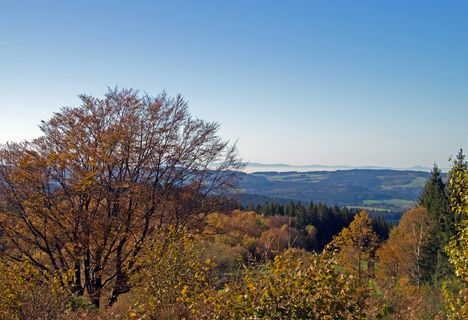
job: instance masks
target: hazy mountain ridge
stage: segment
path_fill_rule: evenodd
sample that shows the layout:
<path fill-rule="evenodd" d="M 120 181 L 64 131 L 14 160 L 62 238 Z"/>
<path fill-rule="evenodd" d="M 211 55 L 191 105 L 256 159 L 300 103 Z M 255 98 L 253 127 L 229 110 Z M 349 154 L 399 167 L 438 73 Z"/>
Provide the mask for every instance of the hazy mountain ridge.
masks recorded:
<path fill-rule="evenodd" d="M 246 165 L 245 171 L 250 173 L 261 172 L 266 171 L 264 170 L 277 172 L 292 171 L 306 172 L 311 171 L 327 171 L 346 170 L 359 169 L 382 170 L 412 171 L 417 171 L 430 172 L 432 168 L 419 165 L 416 165 L 412 167 L 396 167 L 374 166 L 361 166 L 339 165 L 324 165 L 318 164 L 296 165 L 286 164 L 282 163 L 270 164 L 255 162 L 248 162 Z M 441 171 L 447 171 L 445 168 Z"/>
<path fill-rule="evenodd" d="M 284 199 L 300 201 L 308 201 L 321 202 L 332 205 L 364 207 L 375 209 L 383 209 L 395 211 L 401 211 L 414 206 L 430 173 L 422 171 L 386 169 L 348 169 L 350 170 L 320 171 L 310 171 L 306 172 L 292 171 L 281 172 L 271 171 L 248 173 L 241 173 L 240 186 L 242 194 L 254 195 L 277 199 Z"/>

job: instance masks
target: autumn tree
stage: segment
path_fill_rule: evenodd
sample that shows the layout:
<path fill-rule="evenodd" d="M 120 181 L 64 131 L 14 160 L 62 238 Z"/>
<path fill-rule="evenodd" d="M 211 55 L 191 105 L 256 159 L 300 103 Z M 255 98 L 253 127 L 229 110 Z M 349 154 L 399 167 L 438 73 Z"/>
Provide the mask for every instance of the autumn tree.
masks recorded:
<path fill-rule="evenodd" d="M 86 293 L 98 307 L 103 290 L 110 292 L 108 303 L 113 304 L 119 295 L 129 290 L 128 278 L 147 239 L 159 237 L 162 226 L 172 225 L 176 231 L 196 228 L 207 213 L 220 207 L 226 194 L 235 181 L 235 171 L 241 166 L 234 148 L 218 136 L 218 124 L 193 118 L 188 111 L 186 102 L 179 96 L 171 98 L 164 93 L 156 97 L 143 95 L 133 90 L 116 89 L 108 91 L 102 99 L 81 94 L 81 105 L 77 107 L 65 107 L 41 124 L 42 136 L 31 141 L 2 145 L 0 149 L 0 189 L 1 199 L 0 222 L 8 258 L 29 261 L 33 266 L 46 274 L 64 277 L 72 269 L 70 290 L 79 295 Z"/>
<path fill-rule="evenodd" d="M 268 222 L 266 218 L 251 211 L 242 212 L 242 211 L 235 210 L 230 214 L 211 213 L 207 216 L 206 223 L 204 230 L 204 237 L 214 243 L 221 243 L 229 247 L 235 247 L 245 260 L 255 257 L 259 254 L 259 250 L 260 244 L 259 239 L 263 232 L 268 230 Z"/>
<path fill-rule="evenodd" d="M 363 280 L 368 277 L 375 259 L 375 253 L 378 247 L 378 237 L 372 229 L 371 219 L 364 210 L 358 214 L 348 227 L 343 229 L 333 240 L 327 247 L 327 251 L 334 250 L 338 252 L 337 256 L 339 264 L 346 268 L 350 272 L 357 276 L 359 285 L 361 285 Z"/>
<path fill-rule="evenodd" d="M 407 211 L 402 217 L 398 226 L 392 229 L 389 239 L 381 245 L 377 252 L 378 261 L 377 268 L 377 272 L 379 280 L 387 285 L 391 285 L 395 283 L 398 278 L 404 277 L 414 285 L 419 286 L 423 278 L 423 275 L 420 264 L 420 258 L 423 241 L 426 236 L 429 229 L 428 214 L 425 208 L 418 207 Z"/>
<path fill-rule="evenodd" d="M 277 254 L 282 252 L 289 248 L 296 247 L 303 247 L 304 238 L 302 234 L 296 229 L 284 223 L 281 227 L 275 227 L 271 228 L 264 232 L 262 234 L 259 240 L 261 245 L 261 252 L 266 260 L 268 258 L 272 258 Z"/>
<path fill-rule="evenodd" d="M 460 289 L 455 293 L 446 291 L 448 303 L 448 312 L 450 319 L 466 319 L 468 316 L 468 225 L 468 165 L 461 149 L 453 163 L 449 174 L 448 185 L 450 205 L 450 209 L 456 223 L 456 233 L 452 238 L 446 248 L 450 261 L 454 267 L 455 272 L 460 282 Z"/>

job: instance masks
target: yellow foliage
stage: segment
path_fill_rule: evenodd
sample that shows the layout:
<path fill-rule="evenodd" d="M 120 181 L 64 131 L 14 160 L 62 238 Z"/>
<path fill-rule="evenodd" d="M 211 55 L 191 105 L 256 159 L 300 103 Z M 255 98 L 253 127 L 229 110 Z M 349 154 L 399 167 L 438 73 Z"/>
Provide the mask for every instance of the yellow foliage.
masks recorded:
<path fill-rule="evenodd" d="M 24 262 L 10 262 L 0 261 L 0 319 L 24 320 L 35 319 L 59 319 L 67 308 L 67 304 L 68 294 L 62 288 L 61 281 L 57 276 L 50 279 L 45 278 L 42 273 L 28 263 Z"/>
<path fill-rule="evenodd" d="M 421 208 L 414 208 L 403 215 L 398 226 L 392 229 L 389 238 L 379 249 L 377 253 L 379 260 L 377 267 L 377 277 L 380 282 L 389 285 L 393 284 L 398 277 L 404 277 L 410 280 L 412 284 L 417 286 L 421 284 L 422 274 L 420 268 L 420 262 L 421 248 L 424 239 L 429 229 L 427 209 Z"/>
<path fill-rule="evenodd" d="M 242 278 L 238 281 L 227 285 L 221 290 L 212 289 L 203 293 L 197 300 L 203 301 L 194 312 L 194 319 L 362 319 L 364 312 L 364 297 L 360 293 L 353 278 L 340 273 L 336 269 L 335 263 L 328 257 L 324 255 L 311 254 L 291 249 L 281 254 L 276 256 L 273 262 L 258 268 L 244 270 Z"/>
<path fill-rule="evenodd" d="M 448 186 L 449 192 L 450 208 L 455 217 L 458 222 L 456 235 L 451 240 L 446 249 L 450 261 L 453 265 L 456 273 L 461 283 L 458 292 L 452 292 L 445 287 L 444 293 L 447 301 L 447 310 L 450 319 L 468 319 L 468 168 L 461 151 L 458 159 L 454 161 L 453 166 L 449 174 L 449 181 Z"/>
<path fill-rule="evenodd" d="M 365 211 L 361 211 L 354 219 L 348 228 L 344 228 L 333 240 L 326 248 L 329 251 L 335 250 L 337 253 L 337 259 L 340 265 L 344 267 L 349 273 L 356 275 L 360 284 L 369 276 L 372 271 L 371 266 L 373 264 L 375 257 L 375 253 L 378 247 L 378 237 L 372 229 L 371 220 Z"/>
<path fill-rule="evenodd" d="M 138 261 L 137 272 L 132 276 L 133 293 L 137 300 L 131 312 L 137 315 L 157 318 L 174 316 L 181 317 L 187 317 L 199 302 L 196 297 L 208 288 L 209 280 L 208 275 L 214 266 L 210 258 L 204 259 L 202 255 L 202 250 L 194 240 L 192 236 L 186 233 L 177 233 L 173 228 L 162 230 L 157 239 L 145 247 L 142 256 Z"/>

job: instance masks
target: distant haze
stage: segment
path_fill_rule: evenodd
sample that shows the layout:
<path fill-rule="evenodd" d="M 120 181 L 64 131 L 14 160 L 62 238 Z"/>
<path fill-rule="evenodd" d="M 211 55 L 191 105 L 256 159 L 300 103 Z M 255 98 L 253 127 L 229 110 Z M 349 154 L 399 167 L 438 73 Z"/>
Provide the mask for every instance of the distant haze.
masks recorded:
<path fill-rule="evenodd" d="M 383 169 L 400 170 L 406 170 L 417 171 L 430 172 L 432 168 L 429 167 L 417 166 L 405 168 L 386 167 L 370 166 L 361 166 L 319 165 L 303 165 L 303 166 L 283 164 L 268 164 L 256 163 L 252 162 L 246 164 L 244 171 L 248 173 L 257 172 L 266 172 L 270 171 L 275 172 L 284 172 L 295 171 L 299 172 L 322 171 L 334 171 L 339 170 L 362 169 L 372 169 L 379 170 Z M 440 168 L 445 172 L 447 171 L 447 168 Z"/>

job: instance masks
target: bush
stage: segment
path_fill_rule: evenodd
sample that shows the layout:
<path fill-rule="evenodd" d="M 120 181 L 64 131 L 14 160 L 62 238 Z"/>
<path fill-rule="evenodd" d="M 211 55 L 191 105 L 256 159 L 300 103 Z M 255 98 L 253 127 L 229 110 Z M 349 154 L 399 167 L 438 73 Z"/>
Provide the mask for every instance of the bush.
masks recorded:
<path fill-rule="evenodd" d="M 97 310 L 97 308 L 96 307 L 88 297 L 81 295 L 71 295 L 70 299 L 68 304 L 71 309 L 71 310 L 76 311 L 81 309 L 84 310 Z"/>
<path fill-rule="evenodd" d="M 198 297 L 198 301 L 204 301 L 197 305 L 198 309 L 192 311 L 194 319 L 361 319 L 364 314 L 365 295 L 357 287 L 354 278 L 338 272 L 334 261 L 325 255 L 309 254 L 301 251 L 291 249 L 275 257 L 274 261 L 260 268 L 246 269 L 243 276 L 238 282 L 227 285 L 223 290 L 212 290 L 204 292 L 202 296 Z"/>
<path fill-rule="evenodd" d="M 36 269 L 32 267 L 29 263 L 17 262 L 10 262 L 0 261 L 0 319 L 27 320 L 33 319 L 42 320 L 49 320 L 60 319 L 67 308 L 68 293 L 62 289 L 58 278 L 48 279 Z"/>
<path fill-rule="evenodd" d="M 142 316 L 159 319 L 174 318 L 187 318 L 190 314 L 190 310 L 195 309 L 198 302 L 196 297 L 209 288 L 209 279 L 208 274 L 214 265 L 210 259 L 203 259 L 202 248 L 194 241 L 193 237 L 186 233 L 181 234 L 169 229 L 160 233 L 157 239 L 146 246 L 136 268 L 138 272 L 133 274 L 131 281 L 136 302 L 131 311 L 132 316 Z"/>

